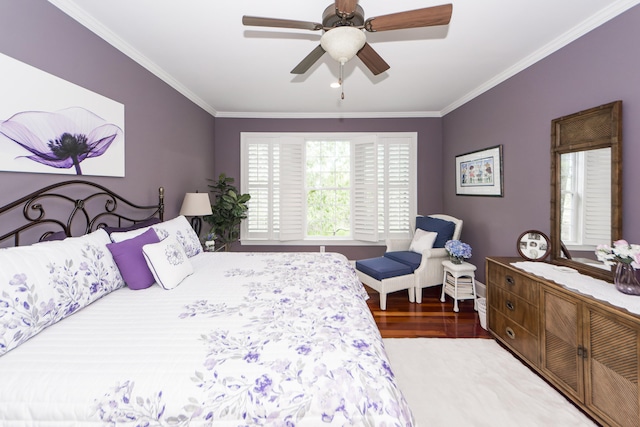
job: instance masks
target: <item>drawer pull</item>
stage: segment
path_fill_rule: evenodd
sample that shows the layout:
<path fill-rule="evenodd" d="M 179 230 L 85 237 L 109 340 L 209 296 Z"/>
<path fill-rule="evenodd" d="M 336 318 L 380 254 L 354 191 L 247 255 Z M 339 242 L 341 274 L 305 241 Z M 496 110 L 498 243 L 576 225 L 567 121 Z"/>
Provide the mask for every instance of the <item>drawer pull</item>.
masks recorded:
<path fill-rule="evenodd" d="M 515 309 L 515 308 L 514 304 L 510 301 L 506 301 L 506 306 L 509 310 L 514 311 Z"/>
<path fill-rule="evenodd" d="M 515 281 L 513 277 L 509 275 L 506 275 L 505 278 L 505 280 L 507 284 L 512 286 L 515 285 Z"/>
<path fill-rule="evenodd" d="M 506 327 L 505 331 L 508 337 L 512 339 L 515 339 L 515 333 L 512 328 L 508 327 Z"/>

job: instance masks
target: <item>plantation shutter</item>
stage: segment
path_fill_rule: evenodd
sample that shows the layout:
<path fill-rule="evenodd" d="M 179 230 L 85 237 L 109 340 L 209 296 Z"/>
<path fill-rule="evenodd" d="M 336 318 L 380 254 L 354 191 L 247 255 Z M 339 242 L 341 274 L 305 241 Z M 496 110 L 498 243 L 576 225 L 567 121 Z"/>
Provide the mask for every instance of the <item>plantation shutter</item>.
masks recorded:
<path fill-rule="evenodd" d="M 381 170 L 379 174 L 380 186 L 385 191 L 380 191 L 381 204 L 384 208 L 379 227 L 383 228 L 387 238 L 393 238 L 410 237 L 412 233 L 411 227 L 416 211 L 415 202 L 412 196 L 415 192 L 415 183 L 417 178 L 416 163 L 417 152 L 415 138 L 404 135 L 384 135 L 379 137 L 380 149 L 384 150 L 379 157 L 379 162 Z"/>
<path fill-rule="evenodd" d="M 304 140 L 299 137 L 281 137 L 279 145 L 279 174 L 280 178 L 279 193 L 279 210 L 280 224 L 279 241 L 303 240 L 305 235 L 304 231 L 306 210 L 304 158 Z"/>
<path fill-rule="evenodd" d="M 611 198 L 610 178 L 611 174 L 610 148 L 590 150 L 584 153 L 584 163 L 585 167 L 584 180 L 583 208 L 584 216 L 583 245 L 596 245 L 610 240 L 611 228 L 611 218 L 610 214 Z"/>
<path fill-rule="evenodd" d="M 560 188 L 561 195 L 560 208 L 561 230 L 561 239 L 564 244 L 569 245 L 577 244 L 579 238 L 578 233 L 579 225 L 581 222 L 580 206 L 578 204 L 580 200 L 578 192 L 579 169 L 578 164 L 583 162 L 578 157 L 577 153 L 565 153 L 561 155 L 561 165 Z"/>
<path fill-rule="evenodd" d="M 252 196 L 248 203 L 248 215 L 246 220 L 242 222 L 243 238 L 250 239 L 268 239 L 271 233 L 272 213 L 272 205 L 271 200 L 273 192 L 272 181 L 273 177 L 272 158 L 274 138 L 258 137 L 243 135 L 242 140 L 243 158 L 241 186 L 243 193 L 248 193 Z"/>
<path fill-rule="evenodd" d="M 241 137 L 241 191 L 251 195 L 247 220 L 241 223 L 241 234 L 243 242 L 262 242 L 270 244 L 281 242 L 304 242 L 306 237 L 307 217 L 306 169 L 305 142 L 308 137 L 334 139 L 336 135 L 313 134 L 259 133 L 242 132 Z M 378 134 L 340 134 L 339 139 L 351 141 L 351 239 L 363 242 L 380 242 L 387 238 L 411 237 L 413 220 L 416 214 L 416 185 L 417 133 L 382 133 Z M 309 242 L 318 241 L 309 238 Z"/>
<path fill-rule="evenodd" d="M 378 181 L 377 146 L 375 136 L 357 137 L 352 145 L 353 185 L 352 193 L 353 207 L 352 212 L 353 236 L 355 240 L 374 242 L 378 242 Z"/>

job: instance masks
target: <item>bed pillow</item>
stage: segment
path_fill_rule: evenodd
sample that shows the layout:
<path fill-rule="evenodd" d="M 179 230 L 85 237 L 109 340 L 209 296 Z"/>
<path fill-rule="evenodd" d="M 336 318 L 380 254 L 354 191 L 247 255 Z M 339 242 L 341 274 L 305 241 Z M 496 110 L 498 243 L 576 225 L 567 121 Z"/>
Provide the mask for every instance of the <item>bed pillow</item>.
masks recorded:
<path fill-rule="evenodd" d="M 154 278 L 147 264 L 142 251 L 142 247 L 147 244 L 151 244 L 161 242 L 156 233 L 151 227 L 147 231 L 131 239 L 116 243 L 110 243 L 106 245 L 112 255 L 127 286 L 131 289 L 136 290 L 147 288 L 154 284 Z"/>
<path fill-rule="evenodd" d="M 158 243 L 144 245 L 142 249 L 145 260 L 154 277 L 156 282 L 163 288 L 167 290 L 177 287 L 185 278 L 193 273 L 193 267 L 182 246 L 174 236 L 169 236 Z"/>
<path fill-rule="evenodd" d="M 142 234 L 153 227 L 149 226 L 147 227 L 124 232 L 113 232 L 109 234 L 110 240 L 114 243 L 119 243 L 136 237 Z"/>
<path fill-rule="evenodd" d="M 182 246 L 188 257 L 194 256 L 202 252 L 202 246 L 198 237 L 187 219 L 181 215 L 171 220 L 159 223 L 152 226 L 161 241 L 172 234 Z M 125 232 L 117 232 L 111 233 L 110 237 L 113 242 L 121 242 L 125 240 L 130 239 L 139 235 L 146 231 L 146 228 L 142 228 Z"/>
<path fill-rule="evenodd" d="M 104 226 L 104 230 L 110 235 L 117 232 L 125 232 L 149 227 L 153 225 L 157 224 L 161 222 L 159 218 L 154 217 L 131 225 L 126 227 L 116 227 Z"/>
<path fill-rule="evenodd" d="M 416 218 L 416 229 L 423 229 L 421 230 L 436 232 L 437 236 L 433 245 L 434 248 L 444 248 L 445 243 L 453 238 L 453 236 L 455 229 L 455 223 L 441 219 L 427 216 L 420 216 Z"/>
<path fill-rule="evenodd" d="M 417 228 L 409 248 L 410 251 L 422 254 L 423 251 L 427 250 L 432 248 L 435 241 L 439 233 L 427 231 Z"/>
<path fill-rule="evenodd" d="M 90 234 L 78 237 L 71 237 L 61 241 L 42 242 L 28 246 L 0 249 L 0 355 L 18 346 L 47 327 L 65 318 L 110 292 L 123 286 L 123 279 L 113 258 L 106 246 L 110 241 L 105 230 L 98 230 Z"/>
<path fill-rule="evenodd" d="M 189 222 L 182 214 L 174 219 L 154 225 L 153 227 L 161 240 L 168 236 L 174 236 L 176 239 L 182 246 L 187 256 L 190 257 L 194 256 L 202 252 L 203 250 L 198 236 Z"/>

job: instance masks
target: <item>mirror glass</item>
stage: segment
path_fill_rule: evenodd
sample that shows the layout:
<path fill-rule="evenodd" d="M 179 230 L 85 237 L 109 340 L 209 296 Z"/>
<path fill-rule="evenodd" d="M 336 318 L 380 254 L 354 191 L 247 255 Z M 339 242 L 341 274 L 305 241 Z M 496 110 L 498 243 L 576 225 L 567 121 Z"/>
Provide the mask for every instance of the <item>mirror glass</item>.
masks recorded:
<path fill-rule="evenodd" d="M 551 250 L 550 240 L 543 232 L 536 230 L 528 230 L 520 235 L 517 242 L 517 250 L 520 256 L 525 259 L 531 261 L 542 261 L 547 258 Z"/>
<path fill-rule="evenodd" d="M 591 276 L 611 281 L 613 276 L 610 268 L 597 260 L 595 253 L 596 245 L 609 244 L 622 237 L 621 177 L 621 100 L 551 121 L 552 122 L 551 159 L 552 174 L 551 193 L 551 261 L 556 264 L 566 265 Z"/>
<path fill-rule="evenodd" d="M 611 243 L 611 147 L 597 149 L 564 153 L 560 155 L 560 236 L 564 250 L 561 256 L 577 262 L 588 264 L 598 268 L 609 270 L 607 266 L 597 260 L 595 253 L 596 246 L 600 244 L 607 244 Z"/>

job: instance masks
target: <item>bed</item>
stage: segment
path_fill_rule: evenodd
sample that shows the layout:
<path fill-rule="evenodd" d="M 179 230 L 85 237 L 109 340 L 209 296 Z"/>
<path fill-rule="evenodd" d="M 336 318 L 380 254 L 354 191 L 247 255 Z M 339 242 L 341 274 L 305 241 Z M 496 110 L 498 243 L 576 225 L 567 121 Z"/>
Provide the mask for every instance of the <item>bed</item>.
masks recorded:
<path fill-rule="evenodd" d="M 366 302 L 366 294 L 351 265 L 342 255 L 330 253 L 255 253 L 205 252 L 184 216 L 163 221 L 164 193 L 160 188 L 158 203 L 150 206 L 135 205 L 103 187 L 79 180 L 48 186 L 0 209 L 0 221 L 16 209 L 24 215 L 24 223 L 0 235 L 0 243 L 10 241 L 12 246 L 0 250 L 0 426 L 225 426 L 270 425 L 413 426 L 412 414 L 396 382 L 379 333 Z M 53 221 L 43 201 L 69 202 L 72 214 Z M 27 238 L 46 241 L 23 245 Z M 90 195 L 76 196 L 87 188 L 94 190 Z M 99 213 L 90 212 L 90 205 L 99 207 Z M 140 258 L 148 269 L 143 275 Z"/>

